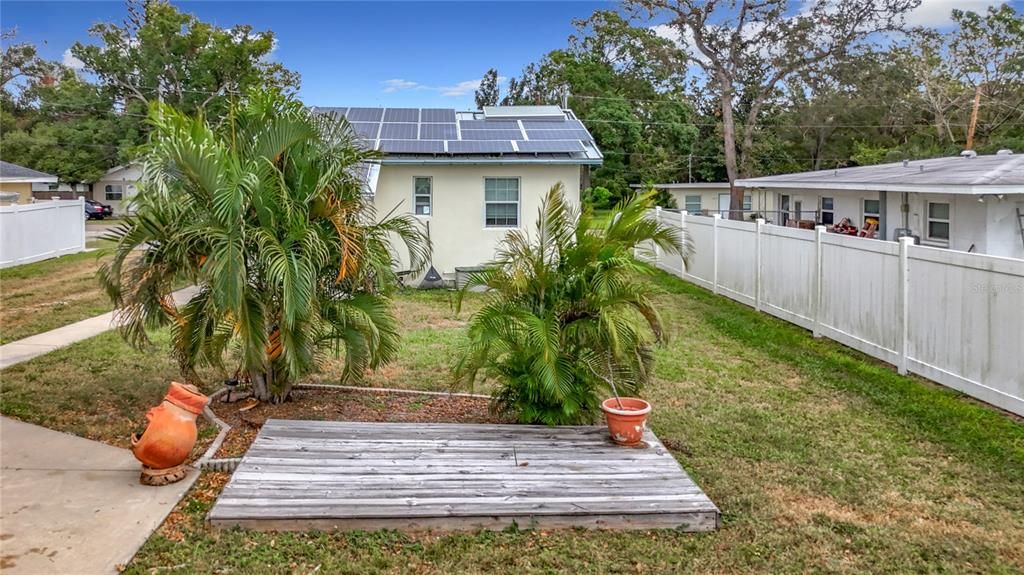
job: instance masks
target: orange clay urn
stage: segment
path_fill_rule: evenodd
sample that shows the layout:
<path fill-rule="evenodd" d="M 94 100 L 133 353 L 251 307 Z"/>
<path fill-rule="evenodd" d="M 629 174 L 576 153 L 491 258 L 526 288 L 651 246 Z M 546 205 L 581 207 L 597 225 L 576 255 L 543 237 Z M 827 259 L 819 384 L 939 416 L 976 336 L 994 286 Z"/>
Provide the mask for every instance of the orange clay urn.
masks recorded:
<path fill-rule="evenodd" d="M 601 408 L 604 413 L 612 440 L 619 445 L 628 446 L 635 446 L 640 444 L 646 427 L 646 420 L 652 409 L 650 403 L 639 398 L 623 397 L 613 397 L 602 401 Z"/>
<path fill-rule="evenodd" d="M 148 411 L 146 417 L 149 423 L 142 436 L 134 433 L 131 439 L 132 451 L 135 457 L 147 467 L 153 470 L 163 470 L 181 465 L 188 457 L 197 440 L 197 418 L 210 399 L 201 393 L 195 386 L 172 382 L 162 402 Z"/>

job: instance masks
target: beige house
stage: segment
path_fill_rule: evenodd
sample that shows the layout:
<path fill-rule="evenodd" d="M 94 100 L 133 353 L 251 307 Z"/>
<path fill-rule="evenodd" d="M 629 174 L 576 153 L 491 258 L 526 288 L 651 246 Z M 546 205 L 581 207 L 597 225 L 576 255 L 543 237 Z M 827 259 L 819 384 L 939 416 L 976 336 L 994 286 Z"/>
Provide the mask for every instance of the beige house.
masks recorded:
<path fill-rule="evenodd" d="M 31 203 L 33 199 L 33 185 L 56 185 L 58 180 L 56 176 L 27 168 L 7 162 L 0 161 L 0 198 L 6 203 Z"/>
<path fill-rule="evenodd" d="M 459 274 L 492 260 L 499 243 L 510 229 L 529 229 L 534 223 L 543 197 L 554 184 L 561 183 L 569 200 L 577 204 L 590 166 L 601 164 L 602 156 L 589 133 L 570 111 L 554 106 L 485 107 L 481 112 L 459 112 L 449 109 L 384 108 L 314 108 L 315 112 L 345 116 L 366 145 L 384 153 L 379 163 L 366 166 L 367 193 L 372 195 L 379 217 L 393 212 L 410 214 L 422 223 L 433 244 L 432 274 L 428 271 L 425 278 L 431 283 L 459 281 Z M 396 245 L 400 268 L 408 267 L 407 255 Z"/>
<path fill-rule="evenodd" d="M 92 199 L 111 206 L 116 216 L 133 212 L 131 201 L 137 193 L 137 183 L 141 176 L 141 165 L 134 163 L 118 166 L 109 169 L 100 179 L 92 183 Z"/>
<path fill-rule="evenodd" d="M 1024 156 L 1005 150 L 995 154 L 982 156 L 968 151 L 958 156 L 744 179 L 736 183 L 755 193 L 772 193 L 783 210 L 803 210 L 803 217 L 828 226 L 847 218 L 860 229 L 870 222 L 877 222 L 876 239 L 893 240 L 903 235 L 912 236 L 922 245 L 1015 258 L 1024 259 Z"/>

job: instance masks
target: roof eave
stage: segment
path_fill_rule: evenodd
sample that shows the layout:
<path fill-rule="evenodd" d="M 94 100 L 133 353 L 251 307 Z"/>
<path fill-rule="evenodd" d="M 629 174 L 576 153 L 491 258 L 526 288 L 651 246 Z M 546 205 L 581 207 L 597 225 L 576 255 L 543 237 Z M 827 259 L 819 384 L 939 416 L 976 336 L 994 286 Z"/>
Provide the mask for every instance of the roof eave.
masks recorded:
<path fill-rule="evenodd" d="M 896 184 L 874 183 L 828 182 L 774 181 L 759 181 L 755 179 L 735 181 L 738 187 L 790 190 L 796 191 L 803 190 L 829 190 L 875 192 L 883 191 L 896 192 L 972 195 L 993 194 L 1024 194 L 1024 185 L 975 184 L 971 185 L 929 184 Z"/>
<path fill-rule="evenodd" d="M 35 177 L 31 178 L 21 177 L 0 177 L 0 183 L 57 183 L 58 179 L 57 176 L 48 176 L 46 177 Z"/>

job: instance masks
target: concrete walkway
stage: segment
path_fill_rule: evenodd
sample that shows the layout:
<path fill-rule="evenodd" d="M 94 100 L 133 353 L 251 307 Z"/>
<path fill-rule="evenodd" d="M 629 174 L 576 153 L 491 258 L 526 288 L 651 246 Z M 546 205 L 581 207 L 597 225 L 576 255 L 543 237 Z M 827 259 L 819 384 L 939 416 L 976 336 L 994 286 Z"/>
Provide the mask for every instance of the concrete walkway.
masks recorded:
<path fill-rule="evenodd" d="M 93 574 L 118 573 L 117 566 L 128 562 L 191 486 L 198 474 L 195 470 L 185 480 L 169 486 L 147 487 L 139 483 L 139 464 L 129 451 L 0 416 L 0 571 L 4 574 Z"/>
<path fill-rule="evenodd" d="M 130 451 L 0 416 L 0 571 L 4 574 L 95 574 L 118 573 L 117 566 L 128 562 L 199 476 L 193 470 L 186 479 L 170 486 L 149 487 L 139 484 L 140 465 Z M 108 313 L 0 346 L 0 370 L 115 328 L 112 313 Z M 173 294 L 177 304 L 188 300 L 197 288 L 186 288 Z"/>
<path fill-rule="evenodd" d="M 6 368 L 79 341 L 93 337 L 114 328 L 114 320 L 113 311 L 104 314 L 0 346 L 0 369 Z M 191 287 L 174 292 L 173 297 L 176 303 L 180 304 L 191 298 L 197 288 Z"/>

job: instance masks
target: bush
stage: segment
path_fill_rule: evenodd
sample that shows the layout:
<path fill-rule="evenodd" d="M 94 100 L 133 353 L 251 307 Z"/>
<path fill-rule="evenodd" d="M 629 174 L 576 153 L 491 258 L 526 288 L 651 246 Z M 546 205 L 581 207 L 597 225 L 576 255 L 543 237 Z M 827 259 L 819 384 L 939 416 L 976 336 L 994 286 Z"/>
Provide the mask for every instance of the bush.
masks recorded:
<path fill-rule="evenodd" d="M 652 346 L 663 339 L 661 320 L 648 295 L 652 288 L 638 277 L 651 269 L 633 258 L 633 251 L 642 244 L 656 244 L 668 253 L 678 253 L 687 258 L 691 250 L 686 234 L 645 216 L 654 205 L 653 194 L 640 194 L 617 207 L 617 214 L 595 230 L 590 210 L 580 212 L 565 202 L 560 184 L 551 189 L 540 210 L 534 235 L 518 230 L 511 231 L 502 242 L 495 261 L 469 279 L 457 299 L 459 308 L 465 291 L 484 286 L 488 290 L 487 302 L 470 319 L 468 341 L 454 368 L 456 382 L 471 386 L 480 375 L 498 381 L 499 388 L 492 397 L 496 410 L 513 414 L 523 423 L 568 424 L 592 422 L 602 400 L 611 391 L 607 382 L 614 382 L 619 394 L 634 394 L 652 377 Z"/>

